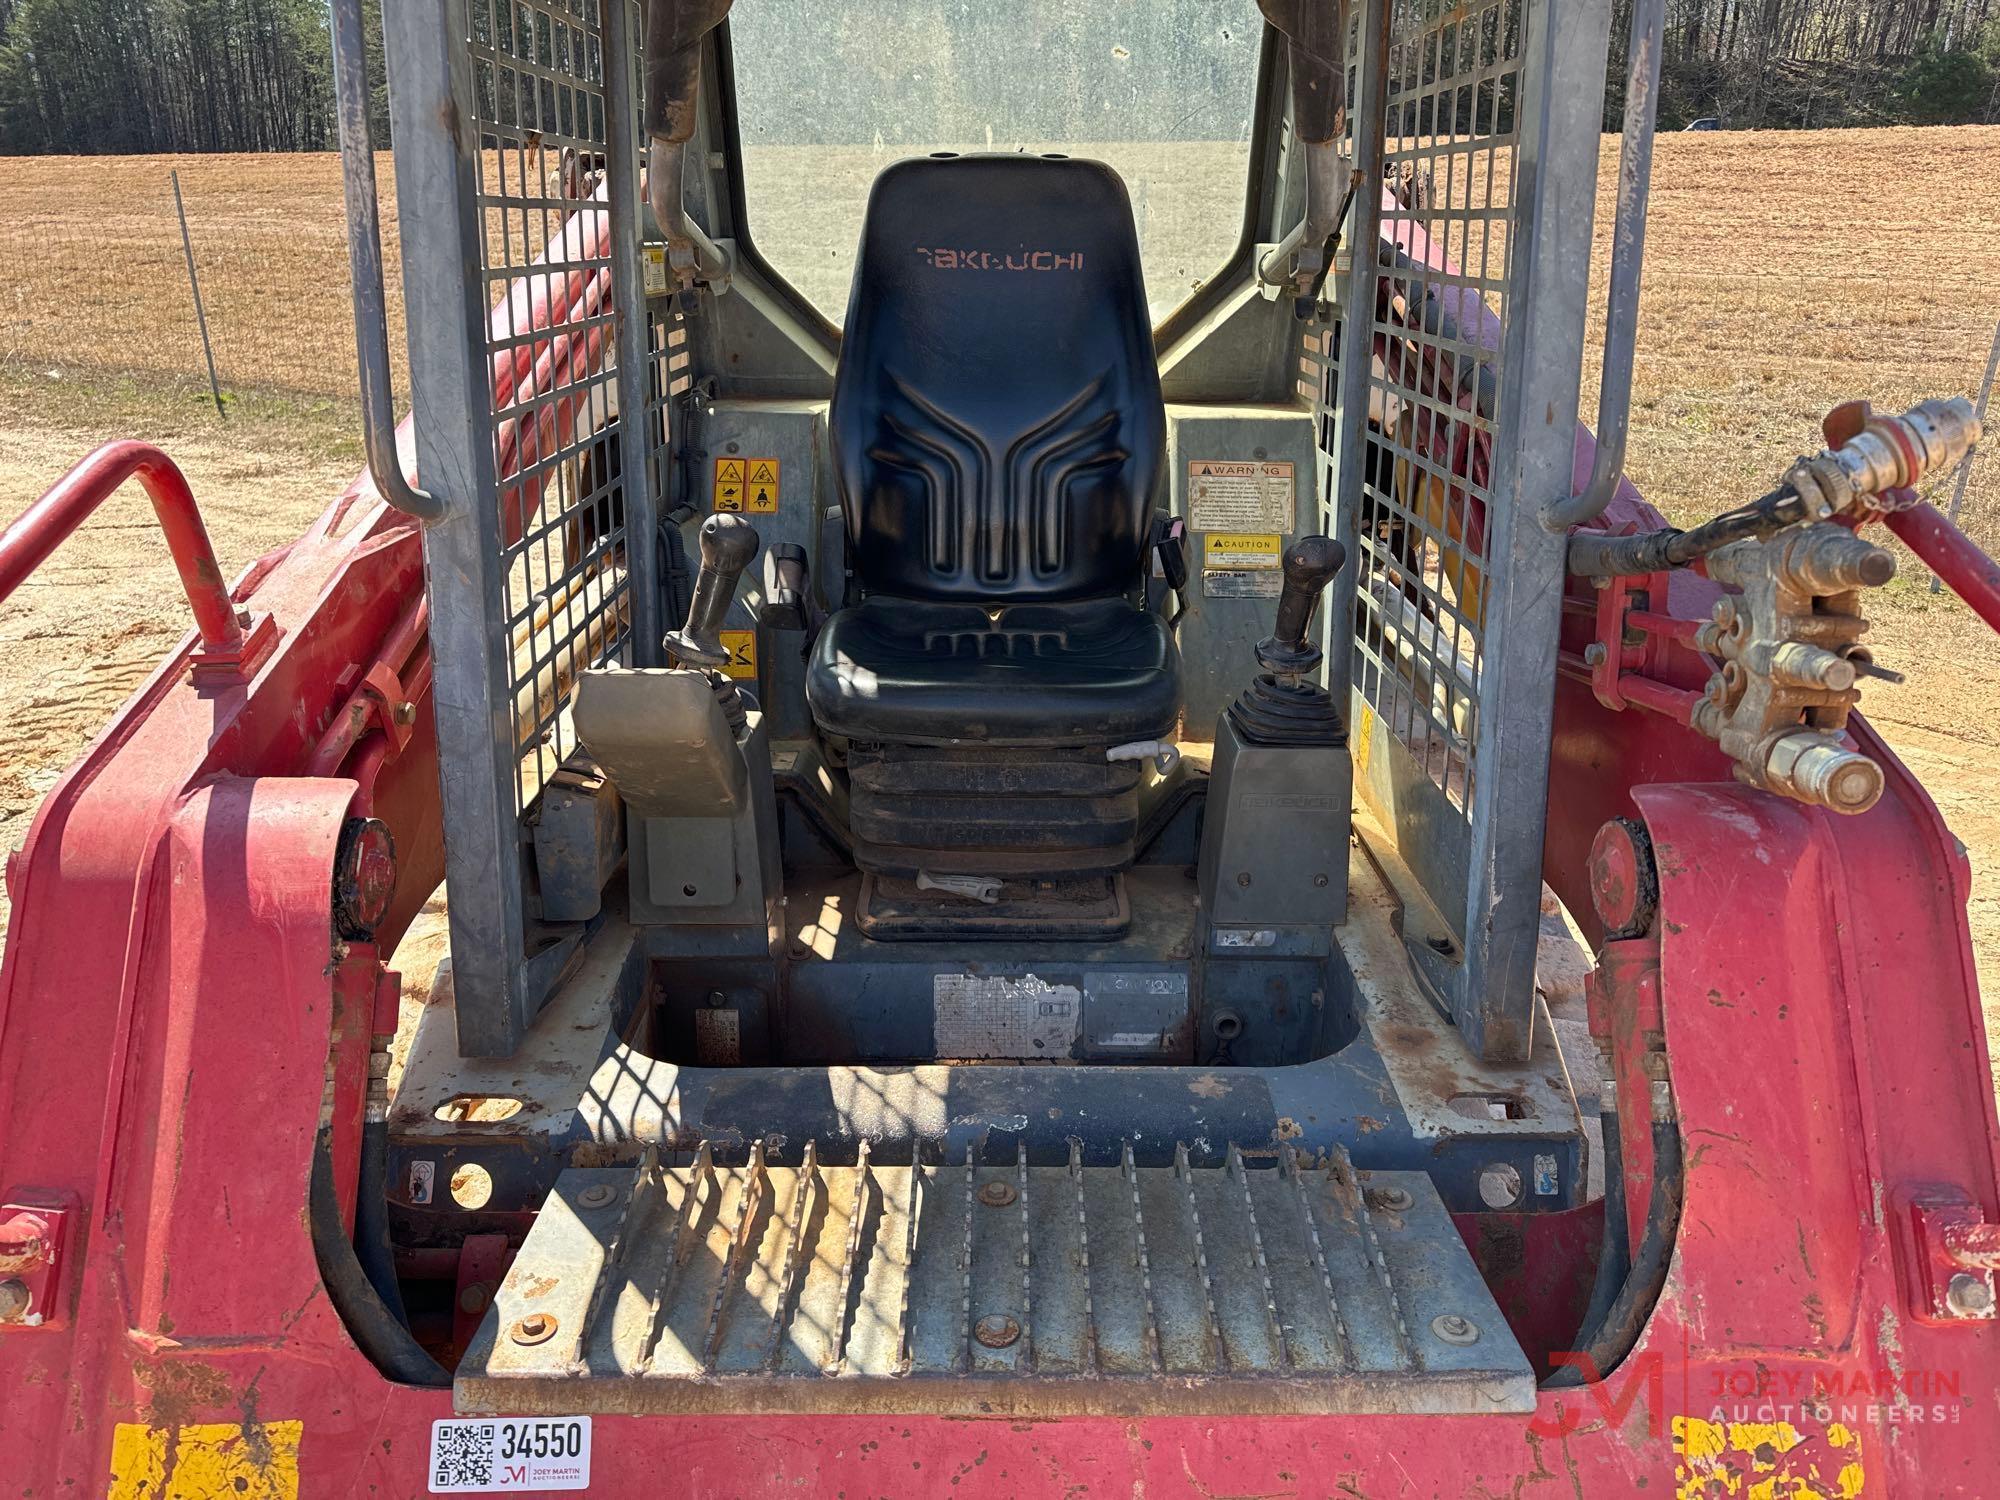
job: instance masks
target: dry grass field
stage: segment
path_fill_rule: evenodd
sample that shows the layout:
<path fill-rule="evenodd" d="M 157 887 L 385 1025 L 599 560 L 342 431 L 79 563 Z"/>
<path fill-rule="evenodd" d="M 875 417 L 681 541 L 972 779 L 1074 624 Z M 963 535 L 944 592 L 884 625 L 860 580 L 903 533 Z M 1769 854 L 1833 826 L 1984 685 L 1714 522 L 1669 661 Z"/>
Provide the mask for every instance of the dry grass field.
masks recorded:
<path fill-rule="evenodd" d="M 129 433 L 164 440 L 189 468 L 227 572 L 300 530 L 356 468 L 352 343 L 339 174 L 332 156 L 0 160 L 10 214 L 0 219 L 1 523 L 97 441 Z M 1665 136 L 1656 161 L 1630 471 L 1643 491 L 1684 520 L 1762 492 L 1790 456 L 1815 445 L 1818 417 L 1835 402 L 1864 394 L 1885 407 L 1977 388 L 2000 307 L 2000 127 Z M 186 625 L 148 510 L 136 489 L 110 506 L 0 614 L 0 848 L 19 843 L 39 793 Z M 2000 1000 L 1999 642 L 1948 596 L 1933 598 L 1912 565 L 1876 607 L 1876 654 L 1911 680 L 1868 687 L 1867 710 L 1931 787 L 1976 860 L 1975 927 L 1988 994 Z M 867 179 L 886 157 L 823 150 L 804 179 L 787 183 L 769 162 L 751 162 L 759 243 L 824 302 L 842 294 Z M 1143 161 L 1128 146 L 1118 164 L 1147 185 L 1135 194 L 1155 264 L 1192 282 L 1218 214 L 1235 230 L 1234 188 L 1189 179 L 1188 160 Z M 167 172 L 179 167 L 231 417 L 222 423 L 208 404 Z M 2000 456 L 1976 468 L 1966 526 L 2000 549 Z M 1597 335 L 1617 141 L 1606 139 L 1598 206 Z M 396 271 L 392 168 L 382 159 L 392 282 Z"/>

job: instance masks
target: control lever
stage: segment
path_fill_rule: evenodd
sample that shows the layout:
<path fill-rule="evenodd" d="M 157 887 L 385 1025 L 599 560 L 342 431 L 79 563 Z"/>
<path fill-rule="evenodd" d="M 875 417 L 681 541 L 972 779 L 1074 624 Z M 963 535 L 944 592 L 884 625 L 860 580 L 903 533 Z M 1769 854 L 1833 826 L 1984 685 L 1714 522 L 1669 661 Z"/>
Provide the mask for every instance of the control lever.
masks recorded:
<path fill-rule="evenodd" d="M 1274 632 L 1256 645 L 1256 656 L 1262 672 L 1227 712 L 1231 721 L 1248 742 L 1269 745 L 1344 745 L 1345 723 L 1327 690 L 1307 678 L 1323 661 L 1323 652 L 1306 637 L 1317 600 L 1345 563 L 1345 549 L 1340 542 L 1321 534 L 1298 539 L 1285 551 L 1282 561 L 1283 578 Z"/>
<path fill-rule="evenodd" d="M 759 624 L 772 628 L 795 631 L 817 630 L 824 622 L 825 614 L 812 594 L 808 559 L 804 548 L 796 544 L 779 542 L 765 549 L 762 568 L 763 598 L 758 609 Z"/>
<path fill-rule="evenodd" d="M 1345 563 L 1345 549 L 1339 541 L 1321 534 L 1300 538 L 1289 547 L 1282 558 L 1283 579 L 1273 636 L 1262 639 L 1255 650 L 1261 666 L 1287 679 L 1296 687 L 1298 679 L 1318 668 L 1324 654 L 1305 638 L 1318 598 Z"/>
<path fill-rule="evenodd" d="M 700 562 L 685 625 L 665 633 L 662 644 L 675 661 L 684 666 L 720 668 L 730 663 L 730 654 L 720 641 L 719 630 L 734 598 L 740 575 L 759 549 L 759 536 L 751 524 L 736 513 L 718 513 L 707 517 L 698 531 Z"/>

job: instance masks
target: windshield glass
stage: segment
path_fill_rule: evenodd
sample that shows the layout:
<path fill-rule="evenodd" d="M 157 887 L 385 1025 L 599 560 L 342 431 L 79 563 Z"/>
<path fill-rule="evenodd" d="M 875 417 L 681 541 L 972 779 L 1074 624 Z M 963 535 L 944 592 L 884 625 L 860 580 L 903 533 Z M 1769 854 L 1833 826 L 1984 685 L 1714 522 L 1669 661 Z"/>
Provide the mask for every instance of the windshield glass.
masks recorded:
<path fill-rule="evenodd" d="M 737 0 L 730 15 L 750 235 L 765 258 L 834 323 L 842 323 L 867 194 L 877 172 L 896 159 L 942 150 L 1057 151 L 1105 161 L 1122 175 L 1132 198 L 1152 314 L 1160 320 L 1221 266 L 1239 238 L 1262 23 L 1253 0 L 799 0 Z"/>

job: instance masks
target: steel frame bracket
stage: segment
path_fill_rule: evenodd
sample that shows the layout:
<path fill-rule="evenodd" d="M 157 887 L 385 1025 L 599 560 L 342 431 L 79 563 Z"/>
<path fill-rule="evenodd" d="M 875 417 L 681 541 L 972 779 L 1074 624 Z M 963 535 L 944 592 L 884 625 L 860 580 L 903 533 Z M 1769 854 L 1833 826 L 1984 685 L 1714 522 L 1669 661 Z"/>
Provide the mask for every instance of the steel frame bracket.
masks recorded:
<path fill-rule="evenodd" d="M 2000 1300 L 1995 1300 L 1994 1269 L 2000 1266 L 2000 1224 L 1989 1222 L 1982 1208 L 1963 1189 L 1947 1185 L 1926 1185 L 1900 1193 L 1895 1221 L 1909 1315 L 1931 1327 L 1991 1323 L 2000 1317 Z"/>
<path fill-rule="evenodd" d="M 16 1189 L 0 1206 L 0 1333 L 32 1328 L 58 1328 L 67 1323 L 70 1311 L 65 1278 L 72 1222 L 82 1213 L 77 1195 L 69 1192 L 50 1193 Z"/>

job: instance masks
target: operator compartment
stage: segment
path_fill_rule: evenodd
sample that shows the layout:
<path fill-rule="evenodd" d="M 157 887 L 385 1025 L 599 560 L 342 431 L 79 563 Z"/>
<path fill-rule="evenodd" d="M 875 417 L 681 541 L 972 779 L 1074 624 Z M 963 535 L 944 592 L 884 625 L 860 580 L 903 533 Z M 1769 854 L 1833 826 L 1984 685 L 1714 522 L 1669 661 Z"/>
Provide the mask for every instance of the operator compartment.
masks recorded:
<path fill-rule="evenodd" d="M 465 1410 L 1522 1411 L 1533 1405 L 1533 1370 L 1468 1245 L 1467 1215 L 1521 1221 L 1583 1200 L 1583 1131 L 1552 1028 L 1529 1025 L 1481 1047 L 1454 1023 L 1479 927 L 1398 842 L 1417 791 L 1356 816 L 1357 766 L 1396 764 L 1351 728 L 1350 663 L 1382 641 L 1353 635 L 1356 535 L 1334 490 L 1331 348 L 1314 301 L 1331 267 L 1294 239 L 1282 284 L 1266 278 L 1273 245 L 1250 242 L 1163 324 L 1144 236 L 1169 205 L 1132 202 L 1133 173 L 1079 148 L 890 153 L 871 173 L 839 329 L 752 246 L 727 98 L 698 99 L 719 63 L 713 16 L 687 40 L 678 106 L 649 121 L 650 361 L 618 356 L 616 400 L 579 408 L 530 534 L 562 542 L 566 598 L 616 577 L 618 645 L 579 651 L 565 611 L 508 594 L 509 617 L 553 620 L 528 677 L 437 668 L 462 701 L 536 705 L 515 766 L 441 730 L 452 947 L 388 1114 L 388 1233 L 406 1269 L 477 1242 L 505 1272 L 476 1320 L 406 1274 L 410 1320 L 448 1348 Z M 1325 218 L 1331 127 L 1314 127 L 1319 175 L 1257 188 L 1270 242 Z M 478 575 L 476 545 L 441 529 L 431 537 L 431 577 Z M 1267 37 L 1258 68 L 1327 68 Z M 517 840 L 476 837 L 512 794 Z M 404 151 L 425 149 L 419 97 Z"/>

